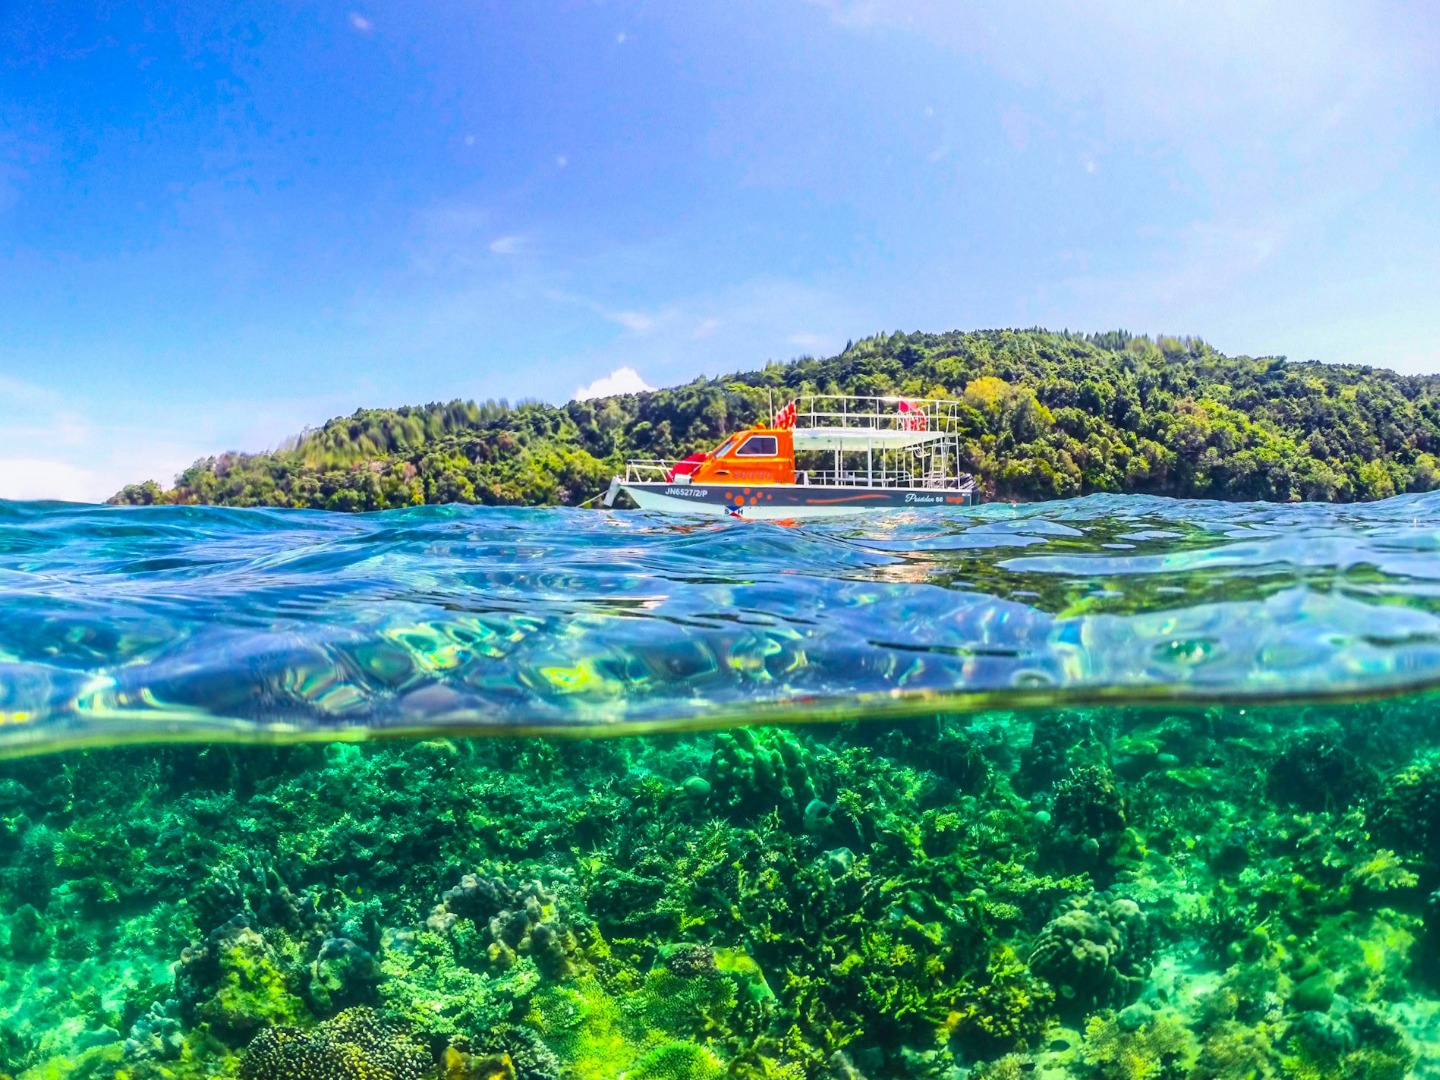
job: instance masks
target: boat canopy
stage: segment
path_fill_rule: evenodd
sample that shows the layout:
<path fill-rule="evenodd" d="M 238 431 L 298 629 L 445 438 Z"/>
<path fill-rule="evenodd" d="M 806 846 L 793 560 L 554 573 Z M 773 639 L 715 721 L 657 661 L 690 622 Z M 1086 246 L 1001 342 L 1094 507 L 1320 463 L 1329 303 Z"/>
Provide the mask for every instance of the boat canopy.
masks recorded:
<path fill-rule="evenodd" d="M 940 430 L 905 430 L 893 428 L 865 427 L 797 427 L 792 432 L 796 451 L 818 450 L 862 451 L 868 449 L 897 449 L 918 446 L 945 438 L 947 432 Z"/>

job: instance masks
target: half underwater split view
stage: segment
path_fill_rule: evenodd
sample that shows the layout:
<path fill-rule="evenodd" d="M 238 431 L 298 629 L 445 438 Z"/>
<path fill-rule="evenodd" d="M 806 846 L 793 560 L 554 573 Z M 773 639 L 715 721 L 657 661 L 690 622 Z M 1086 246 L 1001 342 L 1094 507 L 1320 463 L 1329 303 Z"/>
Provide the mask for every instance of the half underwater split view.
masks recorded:
<path fill-rule="evenodd" d="M 0 1074 L 17 1079 L 243 1077 L 247 1080 L 632 1080 L 981 1078 L 1395 1078 L 1440 1075 L 1440 543 L 1440 497 L 1420 494 L 1360 506 L 1227 504 L 1116 496 L 875 516 L 800 526 L 622 512 L 446 507 L 361 515 L 187 507 L 132 509 L 0 502 Z"/>

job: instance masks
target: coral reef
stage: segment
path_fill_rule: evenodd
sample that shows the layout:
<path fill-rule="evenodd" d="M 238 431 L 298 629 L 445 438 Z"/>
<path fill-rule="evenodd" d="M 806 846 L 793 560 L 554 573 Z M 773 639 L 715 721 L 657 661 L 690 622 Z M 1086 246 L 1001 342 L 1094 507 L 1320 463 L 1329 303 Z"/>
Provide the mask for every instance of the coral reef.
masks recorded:
<path fill-rule="evenodd" d="M 717 736 L 710 764 L 709 801 L 716 810 L 743 820 L 776 810 L 791 827 L 804 823 L 812 828 L 818 815 L 828 815 L 828 806 L 822 810 L 814 805 L 821 799 L 814 756 L 793 732 L 783 729 L 743 729 Z"/>
<path fill-rule="evenodd" d="M 1440 1057 L 1440 731 L 1431 697 L 1330 707 L 1101 710 L 921 717 L 913 726 L 874 723 L 586 742 L 433 739 L 415 744 L 121 749 L 0 763 L 0 1075 L 20 1080 L 195 1080 L 224 1077 L 426 1077 L 435 1080 L 998 1080 L 1002 1078 L 1169 1080 L 1401 1079 Z"/>
<path fill-rule="evenodd" d="M 1030 959 L 1031 968 L 1053 985 L 1062 1014 L 1076 1019 L 1101 1006 L 1120 1007 L 1137 998 L 1144 982 L 1153 945 L 1147 916 L 1133 900 L 1095 894 L 1073 899 L 1039 932 Z"/>
<path fill-rule="evenodd" d="M 1055 784 L 1049 850 L 1056 864 L 1070 871 L 1089 871 L 1097 880 L 1110 881 L 1120 856 L 1134 854 L 1141 846 L 1138 837 L 1127 829 L 1125 800 L 1118 787 L 1113 773 L 1105 766 L 1091 765 L 1072 770 Z"/>
<path fill-rule="evenodd" d="M 370 1009 L 359 1008 L 345 1011 L 308 1032 L 286 1027 L 271 1027 L 257 1035 L 243 1055 L 239 1069 L 241 1080 L 428 1080 L 432 1075 L 432 1061 L 426 1049 L 398 1028 L 381 1021 Z"/>
<path fill-rule="evenodd" d="M 555 897 L 536 881 L 520 886 L 467 873 L 458 885 L 447 891 L 426 920 L 426 927 L 433 932 L 450 933 L 461 918 L 468 919 L 487 928 L 490 942 L 488 951 L 491 962 L 503 969 L 513 967 L 518 957 L 532 957 L 542 972 L 557 978 L 573 976 L 578 970 L 576 959 L 579 945 L 574 931 Z"/>
<path fill-rule="evenodd" d="M 1373 828 L 1377 837 L 1397 850 L 1413 857 L 1424 870 L 1427 883 L 1440 883 L 1440 758 L 1422 755 L 1388 778 L 1377 798 L 1373 813 Z"/>

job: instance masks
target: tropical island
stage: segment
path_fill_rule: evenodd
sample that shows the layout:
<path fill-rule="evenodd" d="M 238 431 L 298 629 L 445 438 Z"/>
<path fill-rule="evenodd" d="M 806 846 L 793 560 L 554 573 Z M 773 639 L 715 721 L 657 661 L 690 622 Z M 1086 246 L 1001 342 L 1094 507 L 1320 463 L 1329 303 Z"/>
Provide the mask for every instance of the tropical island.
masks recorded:
<path fill-rule="evenodd" d="M 960 398 L 961 418 L 965 463 L 989 498 L 1027 501 L 1108 492 L 1265 501 L 1362 501 L 1440 486 L 1440 377 L 1403 375 L 1372 367 L 1223 355 L 1199 338 L 1136 335 L 1123 331 L 1089 334 L 1032 330 L 881 334 L 849 344 L 837 356 L 768 363 L 762 370 L 694 380 L 680 387 L 564 404 L 453 401 L 392 409 L 363 409 L 302 433 L 270 453 L 224 453 L 196 461 L 167 490 L 154 480 L 127 486 L 108 501 L 120 504 L 205 504 L 369 511 L 422 504 L 577 505 L 597 495 L 627 457 L 675 458 L 712 447 L 728 434 L 767 416 L 776 403 L 806 393 Z"/>

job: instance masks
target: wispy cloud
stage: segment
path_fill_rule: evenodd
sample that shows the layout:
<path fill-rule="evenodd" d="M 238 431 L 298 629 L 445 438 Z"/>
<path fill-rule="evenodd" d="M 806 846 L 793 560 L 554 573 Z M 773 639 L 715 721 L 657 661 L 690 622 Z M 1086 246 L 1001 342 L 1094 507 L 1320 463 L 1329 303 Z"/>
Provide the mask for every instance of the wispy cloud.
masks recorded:
<path fill-rule="evenodd" d="M 654 328 L 656 321 L 654 317 L 638 311 L 617 311 L 606 313 L 607 318 L 629 330 L 639 333 L 647 332 Z"/>
<path fill-rule="evenodd" d="M 1437 35 L 1418 8 L 1413 15 L 1335 0 L 1283 0 L 1261 5 L 1231 0 L 1202 5 L 1149 4 L 1119 0 L 980 0 L 962 5 L 940 0 L 806 0 L 826 10 L 835 23 L 852 29 L 916 35 L 944 48 L 974 55 L 1021 85 L 1044 85 L 1076 104 L 1098 103 L 1131 133 L 1198 129 L 1217 119 L 1242 121 L 1230 134 L 1252 133 L 1259 127 L 1332 124 L 1344 118 L 1344 104 L 1358 95 L 1381 93 L 1397 97 Z M 1392 19 L 1409 19 L 1415 32 L 1395 35 Z"/>
<path fill-rule="evenodd" d="M 586 385 L 577 388 L 573 396 L 576 401 L 625 394 L 639 393 L 654 390 L 633 367 L 624 366 Z"/>
<path fill-rule="evenodd" d="M 537 249 L 535 236 L 521 232 L 501 232 L 494 212 L 486 204 L 458 201 L 432 205 L 416 212 L 412 218 L 409 240 L 412 267 L 426 274 L 448 273 L 481 270 L 494 265 L 494 256 L 507 257 L 533 254 Z"/>
<path fill-rule="evenodd" d="M 756 369 L 770 359 L 787 360 L 800 353 L 827 354 L 836 351 L 847 337 L 858 337 L 878 329 L 883 322 L 875 312 L 816 286 L 765 276 L 711 291 L 675 297 L 646 317 L 651 322 L 645 334 L 623 333 L 611 342 L 584 350 L 576 359 L 595 371 L 605 365 L 638 365 L 666 386 L 701 375 Z M 797 332 L 796 324 L 807 328 Z"/>
<path fill-rule="evenodd" d="M 615 324 L 636 335 L 648 334 L 660 327 L 670 325 L 683 315 L 673 307 L 649 311 L 634 309 L 617 309 L 590 296 L 560 288 L 545 288 L 542 295 L 550 301 L 578 307 L 588 310 L 607 322 Z"/>
<path fill-rule="evenodd" d="M 349 22 L 352 28 L 361 33 L 370 33 L 373 29 L 373 23 L 365 16 L 357 12 L 351 12 L 349 15 Z"/>
<path fill-rule="evenodd" d="M 13 420 L 20 410 L 28 410 L 40 408 L 52 408 L 58 405 L 62 397 L 56 390 L 0 374 L 0 420 Z M 15 410 L 10 418 L 5 414 Z"/>

